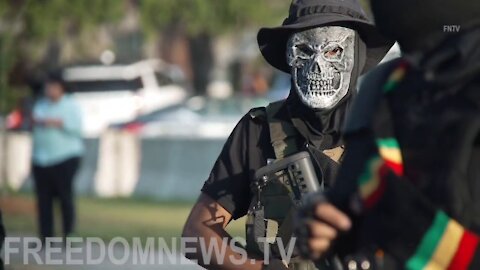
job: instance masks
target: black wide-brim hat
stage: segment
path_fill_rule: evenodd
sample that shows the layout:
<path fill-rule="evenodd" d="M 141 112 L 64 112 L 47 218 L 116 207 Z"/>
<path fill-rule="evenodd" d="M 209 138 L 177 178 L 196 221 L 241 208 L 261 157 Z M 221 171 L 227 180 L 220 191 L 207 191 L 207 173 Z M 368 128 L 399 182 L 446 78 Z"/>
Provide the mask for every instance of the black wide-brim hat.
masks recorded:
<path fill-rule="evenodd" d="M 378 64 L 392 46 L 395 43 L 381 35 L 377 30 L 374 24 L 365 13 L 358 1 L 354 0 L 294 0 L 290 7 L 288 19 L 287 17 L 281 26 L 272 28 L 261 28 L 257 35 L 257 39 L 260 50 L 267 62 L 276 68 L 285 72 L 290 73 L 291 68 L 288 64 L 286 58 L 286 48 L 288 40 L 292 34 L 301 31 L 322 26 L 342 26 L 350 28 L 357 31 L 360 37 L 366 45 L 367 49 L 367 57 L 363 72 L 367 71 Z"/>

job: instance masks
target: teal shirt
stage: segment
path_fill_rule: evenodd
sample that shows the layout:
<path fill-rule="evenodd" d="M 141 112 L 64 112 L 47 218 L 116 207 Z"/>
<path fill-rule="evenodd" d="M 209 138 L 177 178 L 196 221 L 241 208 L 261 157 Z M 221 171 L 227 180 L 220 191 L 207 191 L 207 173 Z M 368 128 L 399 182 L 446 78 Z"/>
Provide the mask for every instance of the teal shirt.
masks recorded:
<path fill-rule="evenodd" d="M 78 157 L 83 154 L 84 148 L 82 138 L 82 125 L 81 112 L 79 107 L 72 97 L 65 95 L 59 101 L 53 102 L 46 98 L 42 98 L 35 103 L 33 110 L 33 117 L 38 120 L 47 119 L 61 119 L 63 122 L 63 127 L 59 128 L 47 127 L 36 125 L 33 130 L 33 164 L 40 166 L 51 166 L 62 162 L 73 157 Z"/>

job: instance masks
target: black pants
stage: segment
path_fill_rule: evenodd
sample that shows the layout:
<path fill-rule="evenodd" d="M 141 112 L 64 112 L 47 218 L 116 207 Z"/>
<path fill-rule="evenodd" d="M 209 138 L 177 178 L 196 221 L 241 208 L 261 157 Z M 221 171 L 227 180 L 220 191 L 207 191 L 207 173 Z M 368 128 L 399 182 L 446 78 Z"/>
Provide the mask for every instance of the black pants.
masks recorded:
<path fill-rule="evenodd" d="M 38 215 L 38 219 L 40 227 L 40 235 L 43 239 L 46 237 L 53 237 L 54 231 L 53 203 L 56 197 L 60 201 L 63 223 L 63 235 L 67 236 L 73 232 L 75 220 L 75 212 L 73 188 L 73 180 L 79 165 L 80 157 L 74 157 L 55 165 L 45 167 L 33 165 L 33 173 L 37 197 Z"/>

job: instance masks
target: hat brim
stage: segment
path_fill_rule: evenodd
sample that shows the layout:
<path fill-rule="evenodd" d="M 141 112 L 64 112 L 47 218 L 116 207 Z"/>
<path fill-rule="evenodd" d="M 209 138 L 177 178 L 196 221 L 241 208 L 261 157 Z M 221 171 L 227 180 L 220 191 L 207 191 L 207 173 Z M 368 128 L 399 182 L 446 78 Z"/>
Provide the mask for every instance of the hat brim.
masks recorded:
<path fill-rule="evenodd" d="M 342 26 L 351 28 L 359 33 L 361 39 L 365 42 L 367 49 L 367 59 L 362 73 L 366 72 L 377 65 L 384 57 L 395 42 L 382 36 L 371 22 L 360 18 L 353 18 L 349 16 L 338 14 L 322 14 L 322 16 L 316 16 L 313 18 L 306 18 L 304 21 L 300 20 L 296 23 L 272 28 L 263 28 L 258 32 L 257 39 L 260 50 L 267 62 L 276 68 L 290 74 L 290 67 L 286 60 L 286 47 L 288 40 L 293 33 L 312 28 L 323 26 Z"/>

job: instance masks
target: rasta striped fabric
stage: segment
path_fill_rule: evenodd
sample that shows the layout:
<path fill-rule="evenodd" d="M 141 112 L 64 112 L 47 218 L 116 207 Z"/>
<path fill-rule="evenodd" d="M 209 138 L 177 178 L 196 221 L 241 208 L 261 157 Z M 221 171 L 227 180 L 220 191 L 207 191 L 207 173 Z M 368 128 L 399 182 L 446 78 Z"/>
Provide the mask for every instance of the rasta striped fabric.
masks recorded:
<path fill-rule="evenodd" d="M 379 150 L 379 155 L 377 154 L 368 161 L 365 169 L 358 180 L 360 195 L 366 208 L 372 208 L 378 200 L 379 200 L 385 189 L 385 178 L 389 171 L 391 171 L 398 176 L 403 176 L 404 171 L 400 148 L 397 140 L 393 137 L 383 138 L 377 140 L 377 146 Z M 407 73 L 408 63 L 407 61 L 402 61 L 393 71 L 385 84 L 383 90 L 385 94 L 396 89 Z"/>
<path fill-rule="evenodd" d="M 358 183 L 359 187 L 360 196 L 363 201 L 364 205 L 367 209 L 371 208 L 379 201 L 385 190 L 385 185 L 386 183 L 384 177 L 388 171 L 386 167 L 384 162 L 380 156 L 376 155 L 367 162 L 367 166 L 365 171 L 360 176 Z"/>
<path fill-rule="evenodd" d="M 419 269 L 439 270 L 446 269 L 469 269 L 477 249 L 479 240 L 478 236 L 465 229 L 458 223 L 454 220 L 450 219 L 444 212 L 438 210 L 430 227 L 424 235 L 415 252 L 406 263 L 406 269 L 416 270 Z"/>
<path fill-rule="evenodd" d="M 395 174 L 399 176 L 403 176 L 403 163 L 400 148 L 398 142 L 395 138 L 386 138 L 377 140 L 377 145 L 379 149 L 380 156 L 382 157 L 385 162 L 386 166 L 392 170 Z"/>
<path fill-rule="evenodd" d="M 360 196 L 364 202 L 365 207 L 368 209 L 374 206 L 384 192 L 386 183 L 384 178 L 385 178 L 389 171 L 391 171 L 399 176 L 403 176 L 403 165 L 399 146 L 397 141 L 393 138 L 386 138 L 377 140 L 380 155 L 373 156 L 367 163 L 366 168 L 358 180 Z"/>
<path fill-rule="evenodd" d="M 402 61 L 398 66 L 391 74 L 386 83 L 384 86 L 384 92 L 387 93 L 394 90 L 403 79 L 405 76 L 407 72 L 408 66 L 408 62 L 406 61 Z"/>

